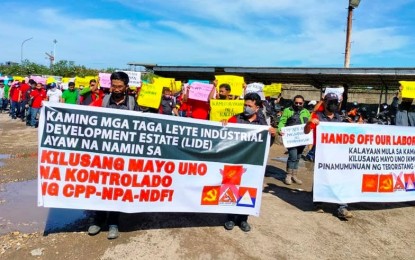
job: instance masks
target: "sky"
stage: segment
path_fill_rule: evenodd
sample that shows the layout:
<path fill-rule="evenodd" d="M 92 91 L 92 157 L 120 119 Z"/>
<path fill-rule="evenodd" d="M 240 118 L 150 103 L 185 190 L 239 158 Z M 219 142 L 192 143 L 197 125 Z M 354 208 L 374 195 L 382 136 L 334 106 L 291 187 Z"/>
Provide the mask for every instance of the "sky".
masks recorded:
<path fill-rule="evenodd" d="M 65 1 L 47 0 L 2 0 L 1 5 L 3 10 L 0 19 L 0 63 L 8 61 L 20 62 L 21 58 L 44 65 L 50 64 L 45 53 L 55 52 L 56 61 L 66 60 L 92 68 L 127 68 L 127 62 L 133 62 L 171 66 L 229 66 L 264 67 L 343 67 L 344 59 L 348 0 L 145 0 L 69 0 Z M 350 67 L 415 67 L 415 0 L 361 0 L 359 7 L 353 11 L 353 23 Z"/>

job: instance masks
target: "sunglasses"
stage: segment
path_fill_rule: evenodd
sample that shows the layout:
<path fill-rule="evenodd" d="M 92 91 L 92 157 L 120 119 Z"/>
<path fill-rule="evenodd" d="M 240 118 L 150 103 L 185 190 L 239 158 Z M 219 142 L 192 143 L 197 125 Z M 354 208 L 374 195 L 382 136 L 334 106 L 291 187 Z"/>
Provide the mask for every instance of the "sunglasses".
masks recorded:
<path fill-rule="evenodd" d="M 294 102 L 295 105 L 303 105 L 303 102 Z"/>

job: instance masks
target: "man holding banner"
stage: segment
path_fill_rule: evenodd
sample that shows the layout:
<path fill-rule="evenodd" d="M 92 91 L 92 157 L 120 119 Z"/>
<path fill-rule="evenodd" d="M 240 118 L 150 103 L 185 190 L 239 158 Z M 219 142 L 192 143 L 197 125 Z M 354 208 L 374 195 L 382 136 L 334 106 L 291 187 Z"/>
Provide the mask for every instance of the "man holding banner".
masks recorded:
<path fill-rule="evenodd" d="M 231 90 L 231 86 L 228 84 L 224 83 L 219 86 L 219 94 L 218 92 L 219 99 L 225 100 L 224 99 L 228 100 L 229 99 L 233 99 L 231 95 L 230 94 Z"/>
<path fill-rule="evenodd" d="M 247 93 L 244 98 L 244 109 L 243 113 L 236 115 L 232 117 L 227 121 L 225 120 L 221 122 L 225 125 L 229 122 L 232 123 L 250 124 L 255 125 L 268 125 L 262 113 L 259 108 L 262 107 L 262 102 L 260 96 L 256 93 Z M 228 218 L 224 225 L 226 230 L 232 230 L 237 223 L 240 227 L 243 232 L 250 232 L 251 228 L 248 222 L 248 215 L 234 214 L 228 214 Z M 269 129 L 271 136 L 276 136 L 276 130 L 271 126 Z"/>
<path fill-rule="evenodd" d="M 300 125 L 307 123 L 309 121 L 310 115 L 309 111 L 304 107 L 304 97 L 300 95 L 296 95 L 293 99 L 293 105 L 285 109 L 284 110 L 278 125 L 278 132 L 284 139 L 284 132 L 282 128 L 289 126 Z M 291 185 L 293 181 L 298 184 L 302 184 L 302 181 L 298 177 L 298 169 L 299 161 L 306 145 L 299 145 L 301 146 L 287 147 L 288 151 L 288 156 L 286 170 L 287 174 L 285 180 L 286 185 Z"/>
<path fill-rule="evenodd" d="M 209 103 L 214 94 L 215 90 L 214 85 L 212 84 L 197 82 L 193 82 L 188 85 L 184 91 L 183 96 L 183 103 L 190 107 L 190 112 L 188 116 L 192 118 L 205 120 L 209 120 L 210 105 Z"/>
<path fill-rule="evenodd" d="M 307 134 L 313 130 L 314 142 L 314 146 L 316 142 L 316 138 L 317 126 L 320 122 L 334 122 L 338 123 L 343 122 L 342 118 L 337 112 L 340 106 L 338 95 L 330 92 L 325 95 L 323 99 L 322 106 L 323 104 L 324 111 L 319 111 L 312 113 L 311 120 L 307 122 L 304 128 L 304 133 Z M 348 210 L 348 204 L 340 204 L 338 209 L 337 214 L 340 219 L 346 219 L 353 218 L 353 214 Z M 321 202 L 314 202 L 315 208 L 317 212 L 322 213 L 325 211 L 322 208 Z"/>
<path fill-rule="evenodd" d="M 129 81 L 128 75 L 125 72 L 119 71 L 111 74 L 111 93 L 104 97 L 102 106 L 109 108 L 125 110 L 133 110 L 138 111 L 138 107 L 134 97 L 127 94 L 127 90 Z M 116 239 L 119 235 L 118 227 L 119 217 L 120 212 L 110 211 L 95 211 L 95 216 L 94 216 L 92 225 L 88 229 L 88 235 L 95 235 L 99 233 L 103 224 L 106 220 L 109 227 L 108 235 L 108 239 Z"/>

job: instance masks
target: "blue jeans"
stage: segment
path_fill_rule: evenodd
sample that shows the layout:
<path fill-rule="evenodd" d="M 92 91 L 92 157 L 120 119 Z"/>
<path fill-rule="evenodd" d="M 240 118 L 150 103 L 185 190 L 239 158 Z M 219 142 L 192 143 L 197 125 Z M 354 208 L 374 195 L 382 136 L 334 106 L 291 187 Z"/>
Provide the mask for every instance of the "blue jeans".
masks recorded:
<path fill-rule="evenodd" d="M 25 114 L 26 110 L 26 105 L 28 101 L 26 100 L 24 100 L 19 103 L 20 109 L 20 118 L 23 120 L 25 120 L 26 112 Z"/>
<path fill-rule="evenodd" d="M 315 145 L 313 145 L 312 149 L 309 150 L 306 156 L 309 160 L 314 161 L 315 157 Z"/>
<path fill-rule="evenodd" d="M 19 102 L 11 101 L 11 117 L 15 119 L 20 113 L 20 107 Z"/>
<path fill-rule="evenodd" d="M 3 98 L 2 101 L 2 110 L 6 110 L 8 105 L 9 100 L 7 98 Z"/>
<path fill-rule="evenodd" d="M 294 147 L 288 148 L 288 154 L 287 165 L 287 169 L 298 169 L 299 161 L 301 157 L 301 153 L 302 154 L 305 147 L 306 146 L 297 146 L 299 147 Z"/>
<path fill-rule="evenodd" d="M 415 127 L 413 126 L 415 126 L 415 112 L 408 112 L 408 116 L 409 126 Z"/>
<path fill-rule="evenodd" d="M 37 122 L 35 121 L 37 121 L 36 118 L 38 111 L 39 113 L 40 108 L 32 108 L 34 107 L 30 108 L 31 119 L 30 124 L 33 127 L 35 127 Z"/>

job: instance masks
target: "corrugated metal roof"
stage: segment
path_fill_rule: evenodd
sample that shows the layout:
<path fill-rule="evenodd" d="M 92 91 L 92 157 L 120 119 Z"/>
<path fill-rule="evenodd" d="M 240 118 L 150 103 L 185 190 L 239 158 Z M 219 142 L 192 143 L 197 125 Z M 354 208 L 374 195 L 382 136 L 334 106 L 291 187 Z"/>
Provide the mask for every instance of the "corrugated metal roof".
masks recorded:
<path fill-rule="evenodd" d="M 358 86 L 371 86 L 375 87 L 380 86 L 395 87 L 399 86 L 399 81 L 403 80 L 410 81 L 415 81 L 415 68 L 304 68 L 282 67 L 223 67 L 217 66 L 213 67 L 205 66 L 162 66 L 151 64 L 129 63 L 130 66 L 142 66 L 160 76 L 174 78 L 178 80 L 198 79 L 213 80 L 215 75 L 235 75 L 244 76 L 246 83 L 255 82 L 262 82 L 266 84 L 275 83 L 282 83 L 305 84 L 312 85 L 316 87 L 339 85 L 347 84 L 351 87 Z"/>

